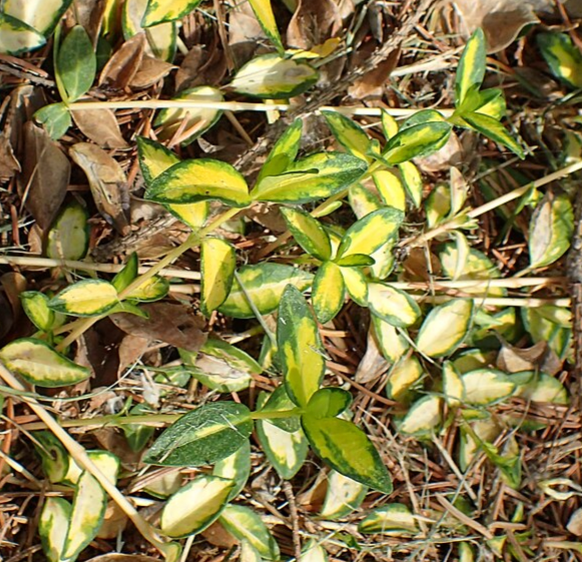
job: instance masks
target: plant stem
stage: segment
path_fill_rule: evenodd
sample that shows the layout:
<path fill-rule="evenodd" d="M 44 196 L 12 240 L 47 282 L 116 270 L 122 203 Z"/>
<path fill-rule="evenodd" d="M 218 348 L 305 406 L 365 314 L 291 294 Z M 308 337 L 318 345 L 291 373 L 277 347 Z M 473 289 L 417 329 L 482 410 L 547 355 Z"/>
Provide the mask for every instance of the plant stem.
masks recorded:
<path fill-rule="evenodd" d="M 300 408 L 293 408 L 295 409 L 280 411 L 272 411 L 264 410 L 253 412 L 251 412 L 251 418 L 254 420 L 258 420 L 281 419 L 298 416 L 305 412 Z"/>
<path fill-rule="evenodd" d="M 170 555 L 169 544 L 163 542 L 154 527 L 145 520 L 119 490 L 92 461 L 82 446 L 73 439 L 45 409 L 40 403 L 33 398 L 22 395 L 21 398 L 54 434 L 68 451 L 79 466 L 90 473 L 99 483 L 111 498 L 124 512 L 140 532 L 142 536 L 166 556 Z M 21 392 L 26 392 L 25 388 L 4 365 L 0 362 L 0 376 L 9 387 Z"/>
<path fill-rule="evenodd" d="M 69 111 L 77 111 L 101 109 L 164 109 L 168 108 L 179 109 L 212 109 L 236 112 L 242 111 L 269 112 L 274 110 L 283 111 L 292 111 L 296 106 L 292 104 L 278 103 L 269 104 L 265 103 L 226 101 L 203 101 L 182 99 L 180 100 L 136 100 L 114 101 L 77 101 L 68 105 Z M 336 111 L 344 115 L 363 116 L 381 116 L 381 109 L 362 106 L 343 107 L 327 106 L 321 106 L 318 111 Z M 416 113 L 419 109 L 386 108 L 383 110 L 395 117 L 408 117 Z M 453 109 L 436 109 L 446 117 L 452 115 Z"/>
<path fill-rule="evenodd" d="M 207 234 L 213 231 L 232 218 L 242 210 L 238 208 L 231 208 L 217 217 L 205 227 L 196 232 L 191 234 L 185 242 L 172 250 L 154 266 L 146 270 L 143 274 L 138 277 L 127 287 L 119 293 L 119 300 L 121 301 L 148 280 L 168 266 L 184 253 L 199 244 Z M 60 329 L 59 333 L 63 333 L 69 329 L 71 330 L 67 337 L 63 339 L 56 349 L 60 351 L 64 350 L 81 336 L 94 324 L 106 316 L 106 315 L 84 319 L 79 323 L 75 321 L 64 326 Z"/>

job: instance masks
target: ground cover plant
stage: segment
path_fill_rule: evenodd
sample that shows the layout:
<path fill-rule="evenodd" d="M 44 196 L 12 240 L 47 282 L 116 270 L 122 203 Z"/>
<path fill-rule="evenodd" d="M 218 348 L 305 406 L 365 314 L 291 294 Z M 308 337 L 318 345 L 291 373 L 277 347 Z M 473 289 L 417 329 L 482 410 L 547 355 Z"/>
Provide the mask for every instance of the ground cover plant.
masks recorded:
<path fill-rule="evenodd" d="M 306 2 L 251 0 L 247 3 L 136 0 L 24 2 L 5 0 L 0 18 L 0 71 L 4 76 L 0 165 L 2 214 L 0 365 L 2 419 L 0 549 L 7 560 L 244 560 L 515 560 L 576 559 L 582 555 L 579 464 L 580 282 L 577 173 L 582 167 L 577 105 L 582 63 L 575 7 L 550 4 L 541 12 L 515 13 L 514 2 L 496 3 L 494 12 L 506 21 L 497 27 L 466 3 Z"/>

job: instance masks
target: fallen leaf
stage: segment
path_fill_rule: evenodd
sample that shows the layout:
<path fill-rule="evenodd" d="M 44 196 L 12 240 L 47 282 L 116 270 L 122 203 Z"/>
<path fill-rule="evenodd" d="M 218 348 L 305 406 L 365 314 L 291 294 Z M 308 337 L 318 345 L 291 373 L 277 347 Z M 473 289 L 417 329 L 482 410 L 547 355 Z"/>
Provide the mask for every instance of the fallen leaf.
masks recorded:
<path fill-rule="evenodd" d="M 129 85 L 132 89 L 137 90 L 146 89 L 154 85 L 167 76 L 170 72 L 178 67 L 169 63 L 156 58 L 145 55 L 138 70 L 131 80 Z"/>
<path fill-rule="evenodd" d="M 253 12 L 249 2 L 240 2 L 230 10 L 228 15 L 229 31 L 228 40 L 231 53 L 237 68 L 239 68 L 255 56 L 264 52 L 262 46 L 268 41 L 264 31 Z"/>
<path fill-rule="evenodd" d="M 125 148 L 128 146 L 126 142 L 123 138 L 117 121 L 114 112 L 108 109 L 97 109 L 91 110 L 75 111 L 71 112 L 74 121 L 84 135 L 101 147 L 110 148 Z"/>
<path fill-rule="evenodd" d="M 390 75 L 397 65 L 400 55 L 400 49 L 396 49 L 389 54 L 387 58 L 377 64 L 374 69 L 366 73 L 360 78 L 354 81 L 352 85 L 348 88 L 348 93 L 353 99 L 360 100 L 369 97 L 382 97 Z"/>
<path fill-rule="evenodd" d="M 359 364 L 354 379 L 355 381 L 364 384 L 376 380 L 389 369 L 390 363 L 384 358 L 373 334 L 370 328 L 367 338 L 367 346 L 366 351 Z"/>
<path fill-rule="evenodd" d="M 421 171 L 432 173 L 446 171 L 452 166 L 460 166 L 463 161 L 463 147 L 456 133 L 452 131 L 445 145 L 441 148 L 428 156 L 414 159 L 414 163 L 418 166 Z"/>
<path fill-rule="evenodd" d="M 95 145 L 88 143 L 77 143 L 70 148 L 70 156 L 77 165 L 82 168 L 88 179 L 94 201 L 99 211 L 116 229 L 120 234 L 125 235 L 129 230 L 128 214 L 129 210 L 129 196 L 126 177 L 119 164 L 107 152 Z"/>
<path fill-rule="evenodd" d="M 147 319 L 124 313 L 119 313 L 109 316 L 116 326 L 128 334 L 152 340 L 161 341 L 192 352 L 198 351 L 205 341 L 207 336 L 200 330 L 205 324 L 199 319 L 186 307 L 180 304 L 166 303 L 162 302 L 142 305 L 142 309 L 150 315 Z"/>
<path fill-rule="evenodd" d="M 521 348 L 515 347 L 505 342 L 503 344 L 497 358 L 496 365 L 498 369 L 511 373 L 526 371 L 538 370 L 541 362 L 546 352 L 547 344 L 545 341 L 541 341 L 531 347 L 527 348 Z"/>
<path fill-rule="evenodd" d="M 118 505 L 114 502 L 109 502 L 107 506 L 102 524 L 97 535 L 98 538 L 103 539 L 114 539 L 118 537 L 121 532 L 125 529 L 128 521 L 128 517 Z"/>
<path fill-rule="evenodd" d="M 99 78 L 99 86 L 104 86 L 108 88 L 115 89 L 125 90 L 133 80 L 138 72 L 145 54 L 146 42 L 145 32 L 141 32 L 123 43 L 121 47 L 115 52 L 103 68 Z"/>
<path fill-rule="evenodd" d="M 582 508 L 579 508 L 571 515 L 566 527 L 568 531 L 574 535 L 578 536 L 582 536 Z"/>
<path fill-rule="evenodd" d="M 336 3 L 331 0 L 321 0 L 314 2 L 311 0 L 299 0 L 297 8 L 291 20 L 287 29 L 287 42 L 289 47 L 308 50 L 315 46 L 323 43 L 328 39 L 337 36 L 341 29 L 342 24 L 340 12 Z"/>
<path fill-rule="evenodd" d="M 217 521 L 201 532 L 201 535 L 212 545 L 224 548 L 232 548 L 238 544 L 238 542 L 222 525 L 219 521 Z"/>
<path fill-rule="evenodd" d="M 75 0 L 75 5 L 74 14 L 76 19 L 76 23 L 82 26 L 88 34 L 95 47 L 102 27 L 105 11 L 110 2 L 105 2 L 101 0 Z"/>
<path fill-rule="evenodd" d="M 203 85 L 209 85 L 211 86 L 219 84 L 226 73 L 227 68 L 224 54 L 217 44 L 212 44 L 206 47 L 204 46 L 194 46 L 187 54 L 184 58 L 176 74 L 175 81 L 175 86 L 176 92 L 180 92 L 184 90 Z"/>
<path fill-rule="evenodd" d="M 18 190 L 26 208 L 31 214 L 39 226 L 44 230 L 50 226 L 63 202 L 68 188 L 71 168 L 69 161 L 56 142 L 50 139 L 49 135 L 41 128 L 29 121 L 24 127 L 24 155 L 23 172 L 18 178 Z"/>
<path fill-rule="evenodd" d="M 16 173 L 21 171 L 20 165 L 14 154 L 10 140 L 4 133 L 0 133 L 0 180 L 7 181 L 11 179 Z"/>
<path fill-rule="evenodd" d="M 120 375 L 130 366 L 134 364 L 137 360 L 141 358 L 148 347 L 150 342 L 150 339 L 139 336 L 131 335 L 126 335 L 123 339 L 119 347 L 119 360 L 118 375 Z"/>

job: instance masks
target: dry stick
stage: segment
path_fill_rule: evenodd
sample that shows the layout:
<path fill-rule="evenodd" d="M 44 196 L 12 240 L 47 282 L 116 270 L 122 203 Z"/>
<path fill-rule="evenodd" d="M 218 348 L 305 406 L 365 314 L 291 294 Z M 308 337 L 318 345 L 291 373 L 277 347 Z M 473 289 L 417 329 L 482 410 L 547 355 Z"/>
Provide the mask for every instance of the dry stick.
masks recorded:
<path fill-rule="evenodd" d="M 295 498 L 292 487 L 289 481 L 285 480 L 283 483 L 283 490 L 286 496 L 289 506 L 290 519 L 292 527 L 292 537 L 294 549 L 294 555 L 297 562 L 301 562 L 301 545 L 299 529 L 298 513 Z"/>
<path fill-rule="evenodd" d="M 44 408 L 36 399 L 24 395 L 19 398 L 25 402 L 53 433 L 68 451 L 81 468 L 88 471 L 99 483 L 111 498 L 124 512 L 143 536 L 147 540 L 166 556 L 169 554 L 168 543 L 164 543 L 160 538 L 154 527 L 149 524 L 137 511 L 133 506 L 93 462 L 87 454 L 84 448 L 75 441 Z M 7 368 L 0 361 L 0 376 L 8 386 L 24 393 L 25 388 Z"/>

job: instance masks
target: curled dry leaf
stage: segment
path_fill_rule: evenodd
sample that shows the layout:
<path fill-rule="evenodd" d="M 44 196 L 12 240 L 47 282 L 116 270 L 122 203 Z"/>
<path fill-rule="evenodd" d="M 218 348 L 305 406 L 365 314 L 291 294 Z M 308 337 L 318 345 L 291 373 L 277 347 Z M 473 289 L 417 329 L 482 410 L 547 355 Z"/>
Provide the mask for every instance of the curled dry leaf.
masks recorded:
<path fill-rule="evenodd" d="M 315 2 L 308 0 L 299 0 L 297 8 L 291 20 L 287 29 L 287 43 L 291 47 L 308 50 L 315 46 L 323 43 L 328 39 L 336 36 L 339 32 L 341 28 L 341 18 L 337 4 L 332 0 L 322 0 Z"/>
<path fill-rule="evenodd" d="M 150 315 L 148 319 L 124 313 L 112 314 L 110 319 L 122 330 L 129 334 L 152 340 L 158 340 L 188 351 L 197 352 L 206 340 L 206 336 L 202 331 L 203 322 L 191 313 L 188 308 L 182 305 L 162 302 L 143 305 L 141 308 Z"/>
<path fill-rule="evenodd" d="M 131 80 L 129 85 L 132 89 L 137 90 L 146 89 L 152 86 L 164 78 L 173 70 L 177 68 L 176 66 L 156 58 L 145 55 L 138 70 Z"/>
<path fill-rule="evenodd" d="M 540 341 L 531 347 L 523 349 L 516 347 L 504 342 L 497 358 L 496 364 L 499 369 L 510 373 L 514 373 L 522 371 L 529 371 L 538 370 L 548 347 L 546 341 Z"/>
<path fill-rule="evenodd" d="M 266 35 L 253 12 L 249 2 L 240 2 L 229 11 L 228 19 L 229 23 L 229 47 L 235 63 L 238 68 L 247 62 L 256 54 L 261 54 L 265 51 L 260 46 L 265 44 L 267 40 Z"/>
<path fill-rule="evenodd" d="M 400 49 L 396 49 L 390 53 L 386 59 L 379 61 L 375 68 L 368 72 L 358 79 L 348 88 L 348 92 L 351 98 L 358 100 L 373 96 L 377 97 L 381 96 L 383 92 L 390 75 L 397 65 L 400 55 Z M 370 46 L 373 43 L 369 42 Z"/>
<path fill-rule="evenodd" d="M 4 133 L 0 133 L 0 180 L 7 181 L 13 177 L 16 173 L 21 171 L 20 165 L 14 154 L 10 139 Z"/>
<path fill-rule="evenodd" d="M 355 376 L 355 380 L 361 384 L 366 384 L 378 379 L 384 373 L 388 370 L 390 364 L 383 356 L 371 328 L 368 332 L 366 351 L 359 364 Z"/>
<path fill-rule="evenodd" d="M 125 148 L 128 146 L 126 142 L 123 138 L 117 121 L 114 112 L 108 109 L 98 109 L 93 110 L 73 111 L 72 116 L 75 123 L 84 135 L 101 147 L 108 148 Z"/>
<path fill-rule="evenodd" d="M 64 200 L 69 182 L 71 165 L 69 161 L 56 142 L 50 139 L 49 135 L 41 128 L 36 126 L 31 121 L 24 126 L 24 161 L 23 172 L 18 181 L 19 192 L 27 210 L 31 213 L 39 226 L 44 230 L 50 226 Z"/>
<path fill-rule="evenodd" d="M 100 212 L 115 228 L 122 235 L 126 234 L 130 228 L 127 215 L 129 211 L 129 197 L 126 176 L 117 161 L 101 148 L 89 143 L 77 143 L 70 148 L 70 155 L 74 162 L 81 167 L 87 176 L 95 204 Z"/>
<path fill-rule="evenodd" d="M 146 45 L 146 40 L 145 33 L 142 32 L 132 37 L 128 40 L 116 51 L 103 68 L 99 80 L 99 86 L 105 86 L 109 88 L 122 90 L 128 87 L 140 69 L 144 57 Z"/>
<path fill-rule="evenodd" d="M 214 41 L 206 46 L 202 46 L 198 45 L 193 47 L 184 58 L 176 74 L 175 83 L 176 92 L 180 92 L 184 90 L 199 86 L 208 85 L 212 86 L 219 84 L 226 73 L 226 60 L 223 52 L 217 43 Z"/>

